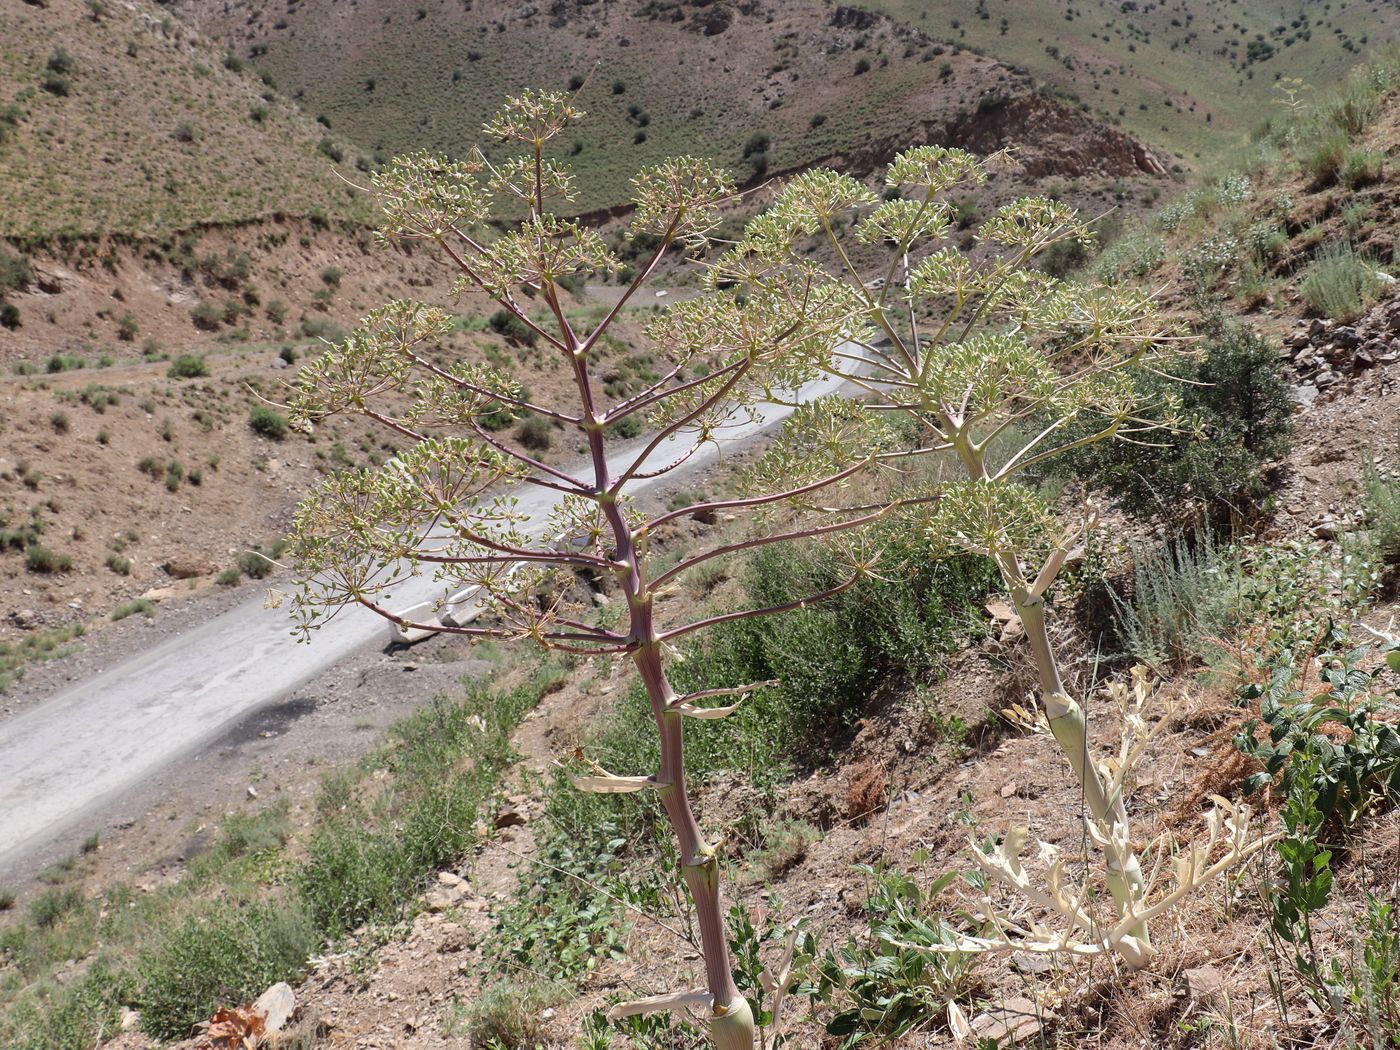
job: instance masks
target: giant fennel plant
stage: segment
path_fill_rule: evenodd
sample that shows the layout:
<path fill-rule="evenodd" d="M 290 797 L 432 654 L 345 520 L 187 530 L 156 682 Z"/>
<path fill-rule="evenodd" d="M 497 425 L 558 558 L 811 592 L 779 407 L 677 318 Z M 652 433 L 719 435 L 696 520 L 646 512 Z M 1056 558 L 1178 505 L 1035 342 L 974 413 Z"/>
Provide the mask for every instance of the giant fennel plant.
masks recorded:
<path fill-rule="evenodd" d="M 546 404 L 461 346 L 449 314 L 417 302 L 394 302 L 370 314 L 358 329 L 299 373 L 293 420 L 307 428 L 336 413 L 361 413 L 393 431 L 407 448 L 380 469 L 342 472 L 325 480 L 299 507 L 294 548 L 302 583 L 293 605 L 304 633 L 324 626 L 342 606 L 362 606 L 410 628 L 391 597 L 409 576 L 432 574 L 448 590 L 479 588 L 490 614 L 462 626 L 451 618 L 417 625 L 471 637 L 529 641 L 557 651 L 630 657 L 649 697 L 661 751 L 657 770 L 616 775 L 592 765 L 570 770 L 576 787 L 597 793 L 656 791 L 675 838 L 701 938 L 706 986 L 621 1005 L 614 1014 L 684 1009 L 703 1013 L 720 1050 L 749 1050 L 755 1041 L 753 1012 L 736 986 L 725 931 L 717 847 L 705 835 L 692 809 L 685 769 L 685 722 L 725 716 L 745 688 L 678 696 L 666 674 L 677 641 L 718 622 L 776 612 L 819 598 L 690 619 L 688 609 L 657 603 L 665 587 L 697 563 L 717 555 L 860 525 L 885 511 L 840 510 L 841 491 L 870 458 L 743 498 L 713 500 L 648 517 L 630 499 L 637 487 L 680 468 L 723 428 L 764 400 L 787 396 L 826 363 L 852 312 L 852 293 L 811 267 L 793 266 L 782 290 L 716 288 L 655 315 L 645 333 L 663 374 L 639 392 L 609 398 L 597 378 L 604 336 L 668 254 L 704 247 L 733 188 L 730 178 L 698 159 L 673 159 L 638 173 L 629 233 L 656 246 L 614 305 L 586 331 L 571 316 L 562 285 L 619 270 L 597 230 L 555 213 L 572 198 L 572 175 L 548 153 L 550 141 L 582 115 L 570 95 L 530 92 L 510 100 L 484 130 L 508 155 L 453 160 L 421 153 L 400 157 L 374 179 L 386 237 L 429 242 L 455 267 L 460 288 L 488 298 L 566 369 L 568 394 Z M 827 508 L 789 531 L 776 530 L 693 555 L 662 571 L 651 554 L 652 538 L 664 523 L 703 510 L 769 508 L 788 500 Z M 559 466 L 499 427 L 501 413 L 534 414 L 574 435 L 586 451 L 577 467 Z M 572 579 L 580 571 L 613 578 L 626 604 L 622 622 L 575 596 Z M 643 424 L 643 438 L 612 452 L 604 436 L 624 420 Z M 833 593 L 853 585 L 869 568 L 854 558 Z M 543 521 L 526 509 L 552 503 Z"/>
<path fill-rule="evenodd" d="M 994 850 L 974 849 L 974 859 L 988 879 L 1023 899 L 1016 908 L 986 907 L 990 929 L 956 938 L 945 950 L 1112 953 L 1136 968 L 1153 957 L 1150 922 L 1261 846 L 1250 834 L 1250 811 L 1216 798 L 1202 839 L 1181 849 L 1165 838 L 1155 842 L 1146 868 L 1135 846 L 1126 803 L 1132 775 L 1158 726 L 1145 713 L 1155 693 L 1143 677 L 1111 690 L 1121 716 L 1122 744 L 1111 762 L 1094 757 L 1082 706 L 1066 681 L 1047 620 L 1048 596 L 1070 553 L 1097 519 L 1088 505 L 1077 527 L 1064 531 L 1036 476 L 1047 462 L 1073 448 L 1108 440 L 1151 442 L 1154 431 L 1179 426 L 1170 388 L 1147 402 L 1131 371 L 1162 368 L 1190 348 L 1145 292 L 1058 280 L 1033 266 L 1036 257 L 1061 241 L 1090 241 L 1091 229 L 1067 204 L 1035 196 L 1002 204 L 976 231 L 972 249 L 959 247 L 954 200 L 986 182 L 1010 157 L 979 158 L 957 149 L 926 145 L 899 154 L 887 168 L 885 200 L 849 175 L 818 169 L 793 177 L 710 273 L 712 285 L 744 288 L 754 295 L 785 295 L 791 311 L 811 292 L 810 253 L 814 238 L 825 245 L 830 283 L 844 287 L 854 299 L 849 341 L 833 357 L 833 369 L 868 392 L 868 412 L 913 419 L 922 438 L 906 455 L 942 455 L 951 462 L 950 475 L 923 516 L 937 543 L 984 554 L 995 562 L 1021 624 L 1038 680 L 1043 714 L 1082 795 L 1084 829 L 1103 857 L 1099 880 L 1076 881 L 1055 848 L 1042 842 L 1043 876 L 1034 879 L 1020 859 L 1027 833 L 1014 831 Z M 840 466 L 829 442 L 820 449 L 793 444 L 777 476 L 791 478 Z M 1111 914 L 1103 917 L 1093 903 L 1100 885 L 1112 896 Z"/>

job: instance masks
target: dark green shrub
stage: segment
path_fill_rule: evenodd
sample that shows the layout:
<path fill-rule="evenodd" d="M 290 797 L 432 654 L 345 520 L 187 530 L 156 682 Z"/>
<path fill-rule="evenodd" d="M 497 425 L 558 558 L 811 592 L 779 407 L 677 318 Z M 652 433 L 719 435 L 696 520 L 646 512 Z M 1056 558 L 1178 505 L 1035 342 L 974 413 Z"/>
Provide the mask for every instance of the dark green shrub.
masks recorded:
<path fill-rule="evenodd" d="M 7 302 L 0 302 L 0 326 L 12 330 L 20 327 L 21 323 L 20 313 L 17 307 Z"/>
<path fill-rule="evenodd" d="M 516 345 L 535 346 L 538 336 L 530 327 L 511 311 L 501 309 L 492 314 L 488 322 L 490 329 L 503 336 L 509 342 Z"/>
<path fill-rule="evenodd" d="M 1150 373 L 1135 374 L 1134 381 L 1152 398 L 1177 397 L 1187 424 L 1177 430 L 1155 432 L 1151 446 L 1104 440 L 1066 453 L 1056 459 L 1059 476 L 1080 479 L 1108 493 L 1128 512 L 1138 517 L 1181 520 L 1249 512 L 1266 495 L 1265 466 L 1285 454 L 1290 445 L 1293 402 L 1274 347 L 1243 325 L 1215 323 L 1206 332 L 1202 356 L 1179 370 L 1185 384 Z M 1105 425 L 1101 418 L 1085 418 L 1066 437 L 1092 433 Z"/>
<path fill-rule="evenodd" d="M 252 579 L 262 579 L 268 576 L 275 567 L 271 553 L 259 549 L 240 552 L 235 559 L 238 572 Z"/>
<path fill-rule="evenodd" d="M 209 371 L 204 356 L 188 355 L 180 355 L 173 360 L 167 371 L 167 376 L 171 378 L 193 378 L 208 377 Z"/>
<path fill-rule="evenodd" d="M 249 416 L 249 426 L 260 435 L 275 440 L 282 440 L 288 432 L 289 426 L 286 418 L 270 406 L 262 405 L 254 405 L 250 411 Z"/>
<path fill-rule="evenodd" d="M 541 451 L 549 449 L 553 444 L 554 426 L 548 418 L 537 415 L 528 415 L 521 423 L 519 429 L 519 440 L 528 450 Z"/>

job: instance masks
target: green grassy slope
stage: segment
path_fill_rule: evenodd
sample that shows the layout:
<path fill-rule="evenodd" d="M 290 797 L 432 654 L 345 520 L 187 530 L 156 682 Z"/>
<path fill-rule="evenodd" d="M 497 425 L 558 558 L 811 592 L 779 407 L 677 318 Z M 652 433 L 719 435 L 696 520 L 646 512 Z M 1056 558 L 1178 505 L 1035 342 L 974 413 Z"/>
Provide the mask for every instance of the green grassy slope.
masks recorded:
<path fill-rule="evenodd" d="M 627 181 L 640 166 L 680 152 L 712 156 L 748 178 L 764 158 L 769 172 L 909 141 L 994 93 L 1029 89 L 1027 81 L 999 63 L 931 44 L 919 34 L 858 10 L 844 13 L 820 0 L 788 0 L 758 8 L 725 0 L 703 5 L 666 0 L 620 4 L 515 5 L 429 0 L 411 6 L 389 0 L 362 0 L 352 5 L 313 0 L 294 5 L 255 0 L 186 0 L 174 8 L 297 93 L 308 112 L 326 118 L 332 136 L 373 157 L 422 146 L 457 153 L 479 140 L 479 129 L 504 96 L 528 86 L 563 89 L 587 77 L 579 102 L 590 114 L 574 139 L 583 211 L 627 200 Z"/>
<path fill-rule="evenodd" d="M 1082 100 L 1090 108 L 1148 142 L 1176 152 L 1190 164 L 1219 160 L 1253 125 L 1279 112 L 1276 84 L 1279 77 L 1295 77 L 1323 90 L 1335 84 L 1366 54 L 1400 33 L 1400 6 L 1385 0 L 1328 0 L 1311 4 L 1294 0 L 1137 0 L 1054 0 L 1039 4 L 1014 0 L 856 0 L 862 6 L 903 20 L 935 37 L 974 48 L 1029 71 L 1036 78 Z"/>
<path fill-rule="evenodd" d="M 222 50 L 146 0 L 89 4 L 79 0 L 9 0 L 0 7 L 0 222 L 0 236 L 42 238 L 66 234 L 162 235 L 202 224 L 240 222 L 276 211 L 305 215 L 318 208 L 332 217 L 355 216 L 365 205 L 335 176 L 330 158 L 316 151 L 323 130 L 249 71 L 227 67 Z"/>

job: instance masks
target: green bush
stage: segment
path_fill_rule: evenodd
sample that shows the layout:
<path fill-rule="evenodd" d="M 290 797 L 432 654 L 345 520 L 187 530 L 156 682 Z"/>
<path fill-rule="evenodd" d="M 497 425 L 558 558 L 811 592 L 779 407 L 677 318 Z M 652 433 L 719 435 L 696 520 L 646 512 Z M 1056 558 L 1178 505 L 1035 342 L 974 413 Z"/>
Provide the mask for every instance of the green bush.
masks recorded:
<path fill-rule="evenodd" d="M 525 448 L 536 451 L 548 450 L 553 445 L 554 427 L 550 420 L 546 417 L 532 414 L 522 420 L 518 432 L 518 436 L 521 443 Z"/>
<path fill-rule="evenodd" d="M 0 302 L 0 327 L 13 330 L 21 326 L 21 319 L 19 309 L 13 304 L 6 302 Z"/>
<path fill-rule="evenodd" d="M 277 556 L 269 551 L 264 552 L 261 548 L 242 552 L 237 555 L 236 560 L 237 571 L 251 579 L 262 579 L 268 576 L 276 566 L 273 559 Z"/>
<path fill-rule="evenodd" d="M 200 303 L 192 312 L 192 321 L 197 328 L 208 331 L 215 331 L 222 325 L 224 318 L 224 311 L 218 304 L 208 301 Z"/>
<path fill-rule="evenodd" d="M 1302 173 L 1314 190 L 1326 188 L 1338 182 L 1345 166 L 1348 149 L 1346 134 L 1336 131 L 1324 136 L 1301 156 Z"/>
<path fill-rule="evenodd" d="M 64 573 L 70 570 L 72 566 L 72 556 L 56 553 L 35 542 L 25 549 L 25 564 L 28 571 L 44 574 Z"/>
<path fill-rule="evenodd" d="M 56 925 L 65 917 L 83 907 L 84 901 L 81 891 L 76 887 L 68 886 L 48 889 L 39 894 L 29 907 L 29 920 L 36 926 L 42 928 L 50 928 Z"/>
<path fill-rule="evenodd" d="M 1134 516 L 1177 521 L 1251 514 L 1267 492 L 1265 465 L 1285 455 L 1289 447 L 1294 406 L 1274 348 L 1245 325 L 1214 323 L 1206 330 L 1202 356 L 1178 370 L 1182 383 L 1151 373 L 1138 373 L 1133 380 L 1152 398 L 1177 397 L 1185 425 L 1177 430 L 1154 432 L 1151 446 L 1109 440 L 1069 451 L 1056 459 L 1057 477 L 1080 479 L 1108 493 L 1125 510 Z M 1065 432 L 1067 439 L 1085 435 L 1103 427 L 1103 420 L 1090 417 Z"/>
<path fill-rule="evenodd" d="M 1245 568 L 1238 548 L 1217 544 L 1206 532 L 1196 543 L 1180 537 L 1158 548 L 1141 548 L 1133 552 L 1133 586 L 1128 600 L 1112 596 L 1116 606 L 1116 642 L 1131 660 L 1153 668 L 1164 676 L 1211 656 L 1247 622 L 1244 613 L 1251 598 L 1244 582 Z"/>
<path fill-rule="evenodd" d="M 297 979 L 304 971 L 308 957 L 320 944 L 310 917 L 294 900 L 253 904 L 210 902 L 208 913 L 192 916 L 143 951 L 138 961 L 140 988 L 137 1001 L 145 1031 L 161 1039 L 185 1038 L 196 1023 L 209 1017 L 219 1006 L 249 1002 L 274 982 Z"/>
<path fill-rule="evenodd" d="M 1373 262 L 1360 255 L 1348 244 L 1331 245 L 1318 253 L 1304 271 L 1300 289 L 1311 313 L 1344 322 L 1355 319 L 1378 297 L 1383 287 Z"/>
<path fill-rule="evenodd" d="M 172 378 L 201 378 L 210 375 L 204 356 L 186 355 L 180 355 L 173 360 L 167 371 L 167 377 Z"/>
<path fill-rule="evenodd" d="M 488 322 L 490 329 L 503 337 L 511 344 L 534 347 L 538 337 L 535 331 L 531 328 L 514 313 L 503 308 L 492 314 Z"/>
<path fill-rule="evenodd" d="M 143 598 L 136 598 L 117 607 L 110 616 L 113 621 L 119 621 L 133 615 L 139 614 L 149 618 L 154 616 L 155 606 L 151 600 Z"/>
<path fill-rule="evenodd" d="M 11 253 L 0 247 L 0 293 L 11 291 L 24 291 L 32 281 L 32 270 L 26 257 Z"/>
<path fill-rule="evenodd" d="M 297 887 L 319 929 L 334 937 L 367 921 L 399 917 L 435 872 L 463 856 L 474 842 L 474 825 L 481 806 L 495 789 L 501 772 L 515 759 L 509 745 L 511 731 L 558 677 L 557 667 L 546 663 L 526 685 L 507 691 L 474 682 L 460 704 L 439 700 L 391 729 L 391 739 L 378 761 L 392 774 L 393 792 L 375 803 L 333 779 L 325 784 L 317 808 L 324 815 L 309 843 L 308 854 L 297 875 Z"/>
<path fill-rule="evenodd" d="M 1393 588 L 1400 579 L 1400 451 L 1387 469 L 1372 459 L 1364 468 L 1362 504 L 1365 514 L 1368 544 L 1375 553 L 1381 569 L 1383 584 Z"/>
<path fill-rule="evenodd" d="M 262 436 L 275 440 L 282 440 L 287 434 L 289 427 L 287 418 L 269 406 L 263 405 L 254 405 L 250 411 L 249 416 L 249 424 L 253 431 Z"/>

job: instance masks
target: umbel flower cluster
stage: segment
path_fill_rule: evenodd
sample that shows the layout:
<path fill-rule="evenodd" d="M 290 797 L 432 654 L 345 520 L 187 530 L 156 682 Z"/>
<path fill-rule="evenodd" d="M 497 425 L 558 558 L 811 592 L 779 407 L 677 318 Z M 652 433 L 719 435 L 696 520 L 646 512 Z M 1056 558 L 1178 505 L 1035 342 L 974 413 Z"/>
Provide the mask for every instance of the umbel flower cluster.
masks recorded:
<path fill-rule="evenodd" d="M 954 245 L 951 194 L 983 182 L 1003 156 L 983 161 L 961 151 L 922 146 L 900 155 L 888 168 L 889 200 L 842 173 L 815 170 L 793 178 L 706 272 L 703 294 L 657 313 L 644 332 L 661 375 L 642 390 L 610 398 L 597 377 L 604 336 L 669 255 L 704 252 L 735 189 L 729 177 L 702 160 L 677 157 L 636 175 L 630 233 L 656 245 L 609 311 L 585 330 L 568 310 L 564 286 L 617 274 L 621 268 L 597 230 L 566 216 L 574 194 L 571 170 L 548 154 L 552 139 L 583 116 L 569 95 L 529 92 L 508 102 L 483 130 L 495 153 L 453 159 L 422 153 L 401 157 L 374 179 L 385 238 L 427 241 L 456 272 L 458 289 L 490 300 L 564 366 L 569 394 L 540 400 L 464 348 L 450 314 L 418 302 L 389 303 L 300 373 L 292 405 L 295 425 L 306 429 L 337 413 L 362 413 L 393 432 L 405 449 L 383 467 L 331 476 L 299 508 L 293 545 L 303 585 L 293 602 L 299 629 L 308 636 L 346 606 L 363 606 L 410 628 L 392 598 L 411 578 L 431 575 L 446 594 L 473 589 L 484 616 L 418 625 L 480 638 L 523 640 L 570 653 L 614 655 L 631 661 L 652 705 L 661 758 L 655 771 L 580 770 L 573 782 L 583 791 L 656 791 L 675 837 L 703 948 L 705 984 L 617 1007 L 617 1015 L 664 1010 L 700 1012 L 720 1050 L 751 1050 L 755 1014 L 736 986 L 724 928 L 719 855 L 695 819 L 685 774 L 685 722 L 724 717 L 761 682 L 679 696 L 666 674 L 678 640 L 730 619 L 777 614 L 857 585 L 875 563 L 858 530 L 889 514 L 907 515 L 946 549 L 966 548 L 994 558 L 1028 633 L 1049 725 L 1082 789 L 1118 916 L 1103 930 L 1064 892 L 1029 896 L 1069 923 L 1069 930 L 996 922 L 961 939 L 965 950 L 1057 944 L 1074 952 L 1097 946 L 1139 964 L 1151 956 L 1149 888 L 1131 844 L 1121 784 L 1090 757 L 1081 708 L 1062 682 L 1046 625 L 1046 596 L 1082 529 L 1066 531 L 1027 473 L 1073 443 L 1138 439 L 1171 419 L 1171 404 L 1140 404 L 1129 369 L 1160 366 L 1180 346 L 1147 297 L 1057 281 L 1030 265 L 1051 244 L 1091 234 L 1068 207 L 1039 197 L 1011 201 L 980 226 L 972 255 Z M 844 575 L 832 589 L 777 607 L 695 618 L 656 601 L 659 589 L 700 561 L 769 544 L 846 533 Z M 838 375 L 866 396 L 799 406 L 775 450 L 748 477 L 750 492 L 646 516 L 632 499 L 638 489 L 681 469 L 724 429 L 766 403 L 792 403 L 804 382 Z M 700 511 L 759 512 L 786 507 L 785 524 L 657 569 L 650 542 L 661 524 Z M 912 456 L 944 457 L 957 471 L 934 491 L 893 493 L 874 506 L 852 487 L 866 471 L 894 476 Z M 538 416 L 577 438 L 582 462 L 566 467 L 525 445 L 499 423 L 513 416 Z M 615 579 L 626 608 L 620 620 L 576 599 L 571 580 L 580 571 Z M 1020 860 L 1001 854 L 983 861 L 1024 891 Z M 760 982 L 779 1003 L 792 976 L 784 961 Z M 625 419 L 644 437 L 618 450 L 604 436 Z M 1088 437 L 1061 439 L 1072 421 L 1097 420 Z M 826 241 L 830 267 L 808 252 L 814 239 Z M 1247 814 L 1225 816 L 1235 842 Z M 874 275 L 856 265 L 887 251 Z"/>

